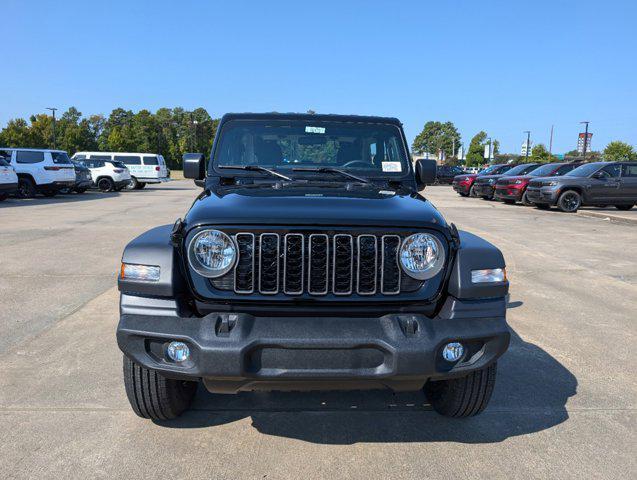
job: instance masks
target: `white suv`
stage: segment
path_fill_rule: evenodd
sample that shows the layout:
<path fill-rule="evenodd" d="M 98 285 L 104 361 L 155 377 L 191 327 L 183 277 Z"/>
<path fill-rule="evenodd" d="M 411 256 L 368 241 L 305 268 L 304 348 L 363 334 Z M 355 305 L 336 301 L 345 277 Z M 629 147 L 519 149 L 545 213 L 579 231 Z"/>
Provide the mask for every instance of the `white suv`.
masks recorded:
<path fill-rule="evenodd" d="M 104 192 L 119 191 L 128 186 L 131 180 L 130 172 L 124 164 L 120 162 L 111 160 L 104 160 L 92 158 L 83 160 L 74 155 L 74 161 L 83 164 L 90 170 L 94 185 L 100 190 Z"/>
<path fill-rule="evenodd" d="M 14 148 L 0 148 L 0 156 L 10 160 L 10 164 L 18 175 L 18 196 L 24 198 L 34 198 L 37 192 L 47 196 L 54 196 L 60 190 L 64 188 L 73 188 L 76 178 L 74 166 L 71 162 L 66 152 L 61 150 Z"/>
<path fill-rule="evenodd" d="M 131 180 L 129 188 L 136 189 L 143 189 L 147 183 L 157 183 L 169 181 L 167 167 L 164 159 L 162 155 L 150 153 L 102 152 L 77 152 L 72 158 L 73 160 L 82 161 L 86 159 L 111 160 L 122 162 L 129 169 L 131 176 Z"/>
<path fill-rule="evenodd" d="M 0 201 L 4 201 L 11 194 L 16 192 L 18 188 L 18 177 L 13 168 L 7 159 L 2 156 L 2 152 L 0 152 Z"/>

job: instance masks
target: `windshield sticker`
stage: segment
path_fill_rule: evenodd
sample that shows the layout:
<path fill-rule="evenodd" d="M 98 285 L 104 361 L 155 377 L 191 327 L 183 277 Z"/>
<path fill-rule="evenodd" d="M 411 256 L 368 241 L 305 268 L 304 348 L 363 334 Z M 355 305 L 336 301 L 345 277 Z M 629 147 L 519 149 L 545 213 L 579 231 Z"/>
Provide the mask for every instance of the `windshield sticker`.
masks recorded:
<path fill-rule="evenodd" d="M 401 162 L 382 162 L 382 171 L 385 172 L 400 172 L 402 171 L 402 167 Z"/>
<path fill-rule="evenodd" d="M 380 189 L 379 194 L 384 195 L 395 195 L 396 192 L 394 191 L 385 190 L 381 190 Z"/>
<path fill-rule="evenodd" d="M 308 133 L 313 133 L 324 134 L 326 129 L 324 127 L 306 126 L 305 128 L 305 132 Z"/>

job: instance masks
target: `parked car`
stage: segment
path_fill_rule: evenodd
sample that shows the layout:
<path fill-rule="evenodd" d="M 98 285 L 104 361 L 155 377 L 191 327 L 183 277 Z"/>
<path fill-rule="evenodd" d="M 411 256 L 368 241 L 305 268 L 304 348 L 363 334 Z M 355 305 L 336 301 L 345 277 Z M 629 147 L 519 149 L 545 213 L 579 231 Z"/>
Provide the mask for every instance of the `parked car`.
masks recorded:
<path fill-rule="evenodd" d="M 545 177 L 531 180 L 527 189 L 527 197 L 539 208 L 547 209 L 554 205 L 564 212 L 575 212 L 582 206 L 600 206 L 613 205 L 620 210 L 630 210 L 637 202 L 637 162 L 595 162 L 582 165 L 561 177 Z"/>
<path fill-rule="evenodd" d="M 81 160 L 76 160 L 76 162 L 81 164 L 89 169 L 93 180 L 93 184 L 102 192 L 120 191 L 130 183 L 131 176 L 126 166 L 120 162 L 112 160 L 103 160 L 92 158 Z"/>
<path fill-rule="evenodd" d="M 0 154 L 5 160 L 10 158 L 10 163 L 18 177 L 18 189 L 17 196 L 24 198 L 33 198 L 38 193 L 51 197 L 57 194 L 61 189 L 71 187 L 75 184 L 75 170 L 66 152 L 61 150 L 14 148 L 0 148 Z"/>
<path fill-rule="evenodd" d="M 481 175 L 495 175 L 504 173 L 516 165 L 513 164 L 494 164 L 476 174 L 462 174 L 454 177 L 452 184 L 454 190 L 462 196 L 469 196 L 474 197 L 476 196 L 474 186 L 476 178 Z"/>
<path fill-rule="evenodd" d="M 517 202 L 521 202 L 526 206 L 530 206 L 534 205 L 529 199 L 526 190 L 531 179 L 535 177 L 560 176 L 565 174 L 582 164 L 580 163 L 551 163 L 542 165 L 525 175 L 514 176 L 506 175 L 497 180 L 495 187 L 494 199 L 504 201 L 502 202 L 513 204 Z"/>
<path fill-rule="evenodd" d="M 454 178 L 458 175 L 462 174 L 463 172 L 461 168 L 456 166 L 442 165 L 438 165 L 436 172 L 436 183 L 443 184 L 452 184 Z"/>
<path fill-rule="evenodd" d="M 18 178 L 16 173 L 12 166 L 7 162 L 5 157 L 0 156 L 0 201 L 4 201 L 12 194 L 16 193 L 18 189 Z"/>
<path fill-rule="evenodd" d="M 150 153 L 106 152 L 77 152 L 73 157 L 74 160 L 92 159 L 117 161 L 123 163 L 129 170 L 131 178 L 128 188 L 135 189 L 143 189 L 147 183 L 158 183 L 168 181 L 168 173 L 166 163 L 162 155 Z"/>
<path fill-rule="evenodd" d="M 496 182 L 504 176 L 523 176 L 528 174 L 541 165 L 537 163 L 528 163 L 526 164 L 521 164 L 514 167 L 501 174 L 481 175 L 475 179 L 474 185 L 475 195 L 487 200 L 493 199 L 494 195 Z"/>
<path fill-rule="evenodd" d="M 93 184 L 91 173 L 89 168 L 78 162 L 71 160 L 75 168 L 76 178 L 75 184 L 73 187 L 61 190 L 62 193 L 68 193 L 75 192 L 80 194 L 85 193 L 87 189 L 91 187 Z"/>
<path fill-rule="evenodd" d="M 496 247 L 469 232 L 459 232 L 418 192 L 435 180 L 435 162 L 424 159 L 411 164 L 400 120 L 392 118 L 308 114 L 227 114 L 221 119 L 209 162 L 197 154 L 184 155 L 184 175 L 204 187 L 182 220 L 147 231 L 125 247 L 118 283 L 121 294 L 117 342 L 123 353 L 125 391 L 133 409 L 141 418 L 166 419 L 176 417 L 188 408 L 200 382 L 212 393 L 233 393 L 253 389 L 285 390 L 384 388 L 424 391 L 436 412 L 453 417 L 475 416 L 486 407 L 494 387 L 497 359 L 507 350 L 510 334 L 505 320 L 508 285 L 503 255 Z"/>

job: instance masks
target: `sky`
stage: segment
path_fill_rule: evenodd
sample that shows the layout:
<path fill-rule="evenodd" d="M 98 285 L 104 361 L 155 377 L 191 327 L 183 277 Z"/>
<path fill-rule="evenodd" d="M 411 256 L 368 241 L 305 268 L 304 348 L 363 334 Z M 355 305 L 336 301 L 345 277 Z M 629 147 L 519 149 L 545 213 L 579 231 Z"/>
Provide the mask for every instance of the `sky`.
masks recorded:
<path fill-rule="evenodd" d="M 85 115 L 100 113 L 107 115 L 115 108 L 156 110 L 161 107 L 205 108 L 214 118 L 227 112 L 298 111 L 393 116 L 401 118 L 410 142 L 428 120 L 452 121 L 460 131 L 465 147 L 480 129 L 500 141 L 502 152 L 519 153 L 525 130 L 530 130 L 533 143 L 548 143 L 550 128 L 554 125 L 554 153 L 575 149 L 581 121 L 590 121 L 593 150 L 602 149 L 610 140 L 621 140 L 637 146 L 637 1 L 538 0 L 532 2 L 475 0 L 416 1 L 332 0 L 294 1 L 111 1 L 107 2 L 0 0 L 1 35 L 0 40 L 0 128 L 10 119 L 43 112 L 47 106 L 65 110 L 73 105 Z"/>

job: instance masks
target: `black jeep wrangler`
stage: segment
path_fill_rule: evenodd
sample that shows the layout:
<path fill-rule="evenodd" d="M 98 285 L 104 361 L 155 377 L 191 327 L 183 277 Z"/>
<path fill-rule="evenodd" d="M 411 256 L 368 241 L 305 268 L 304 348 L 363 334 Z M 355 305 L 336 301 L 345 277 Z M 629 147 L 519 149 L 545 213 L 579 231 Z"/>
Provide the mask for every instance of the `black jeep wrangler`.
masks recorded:
<path fill-rule="evenodd" d="M 221 120 L 209 162 L 197 154 L 184 155 L 184 175 L 204 188 L 182 220 L 147 231 L 125 247 L 118 284 L 121 294 L 117 341 L 124 354 L 124 382 L 131 406 L 140 417 L 170 420 L 188 409 L 200 381 L 213 394 L 257 390 L 392 389 L 396 391 L 423 390 L 435 410 L 447 416 L 464 417 L 478 414 L 486 407 L 494 388 L 497 360 L 507 349 L 510 336 L 505 318 L 508 286 L 502 252 L 485 240 L 451 226 L 419 191 L 435 181 L 436 163 L 424 159 L 412 165 L 401 123 L 395 118 L 304 114 L 227 114 Z"/>

